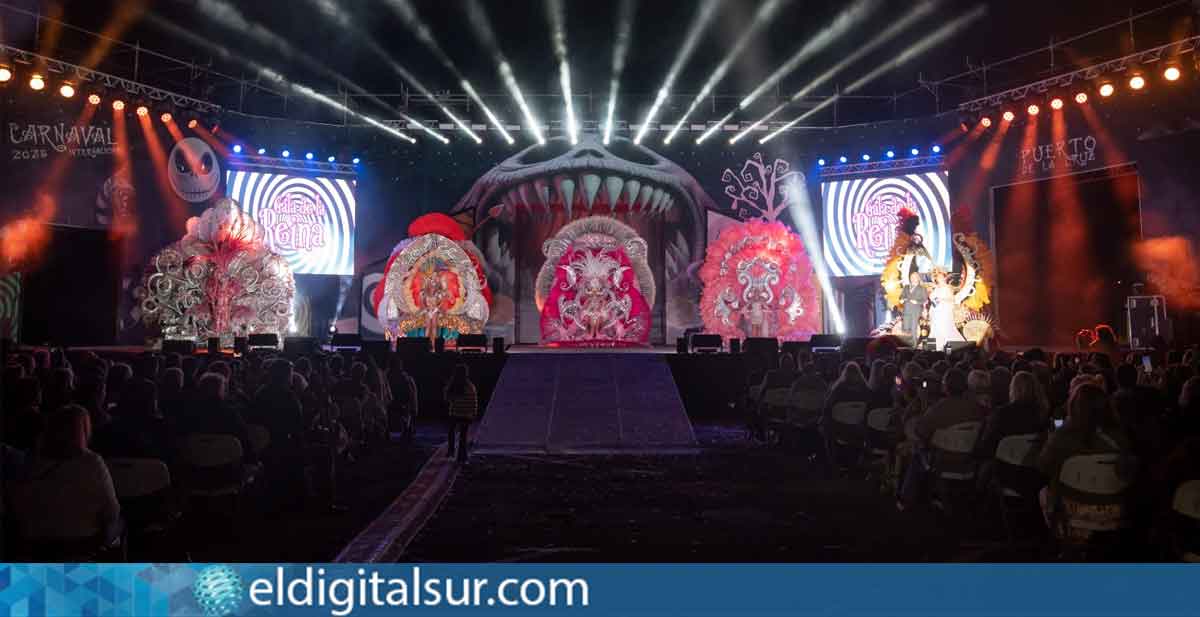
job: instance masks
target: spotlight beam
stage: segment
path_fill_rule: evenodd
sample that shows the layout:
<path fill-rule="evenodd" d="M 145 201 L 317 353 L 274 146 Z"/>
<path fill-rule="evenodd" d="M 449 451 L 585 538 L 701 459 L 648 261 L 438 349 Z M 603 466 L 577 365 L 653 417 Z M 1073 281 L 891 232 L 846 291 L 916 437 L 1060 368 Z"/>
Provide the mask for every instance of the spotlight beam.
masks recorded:
<path fill-rule="evenodd" d="M 800 179 L 793 177 L 790 181 L 789 193 L 792 197 L 788 208 L 805 247 L 809 252 L 810 259 L 825 301 L 828 312 L 835 329 L 839 333 L 845 333 L 845 323 L 836 299 L 822 251 L 818 250 L 820 246 L 820 234 L 807 188 Z"/>
<path fill-rule="evenodd" d="M 858 79 L 842 90 L 841 94 L 851 94 L 885 73 L 903 64 L 946 40 L 986 14 L 987 6 L 979 3 L 971 10 L 946 23 L 905 50 L 888 62 L 880 65 Z M 828 98 L 828 99 L 758 141 L 760 144 L 765 143 L 836 101 L 840 95 Z"/>
<path fill-rule="evenodd" d="M 386 0 L 385 4 L 392 8 L 418 40 L 422 42 L 447 70 L 459 80 L 460 84 L 467 93 L 482 109 L 490 122 L 500 133 L 508 144 L 512 145 L 515 141 L 507 131 L 502 123 L 484 101 L 453 61 L 445 52 L 438 43 L 429 27 L 421 19 L 412 3 L 408 0 Z"/>
<path fill-rule="evenodd" d="M 309 0 L 318 10 L 348 32 L 352 34 L 370 50 L 382 60 L 409 85 L 436 105 L 457 126 L 477 143 L 482 143 L 482 139 L 472 131 L 470 127 L 447 107 L 438 101 L 436 96 L 406 68 L 394 60 L 390 54 L 363 28 L 353 21 L 350 15 L 343 11 L 331 0 Z"/>
<path fill-rule="evenodd" d="M 690 116 L 715 87 L 725 76 L 737 58 L 748 44 L 757 37 L 758 33 L 767 25 L 778 10 L 793 0 L 769 0 L 759 8 L 747 30 L 743 32 L 725 57 L 706 81 L 699 92 L 664 140 L 664 144 L 670 144 Z"/>
<path fill-rule="evenodd" d="M 704 31 L 715 16 L 720 0 L 704 0 L 693 19 L 685 36 L 684 42 L 675 57 L 663 83 L 659 90 L 653 103 L 634 139 L 634 144 L 640 144 L 649 129 L 650 124 L 656 116 L 661 106 L 666 99 L 680 72 L 694 52 Z"/>
<path fill-rule="evenodd" d="M 628 51 L 631 41 L 635 7 L 635 0 L 621 0 L 618 12 L 617 30 L 612 58 L 612 74 L 610 80 L 610 92 L 603 132 L 603 145 L 609 145 L 611 138 L 616 104 L 618 96 L 620 81 L 623 72 Z"/>
<path fill-rule="evenodd" d="M 539 144 L 546 144 L 545 139 L 541 131 L 541 124 L 524 98 L 518 83 L 509 63 L 500 47 L 485 10 L 479 0 L 467 0 L 466 9 L 468 20 L 478 39 L 490 53 L 494 57 L 498 59 L 498 72 L 510 95 L 516 102 L 523 115 L 527 126 Z"/>
<path fill-rule="evenodd" d="M 566 40 L 565 8 L 562 0 L 546 0 L 546 10 L 551 27 L 552 40 L 555 56 L 558 62 L 559 70 L 559 82 L 564 99 L 564 124 L 570 140 L 572 144 L 578 144 L 578 128 L 573 103 L 570 70 Z"/>
<path fill-rule="evenodd" d="M 341 103 L 321 94 L 306 86 L 292 82 L 279 73 L 240 54 L 236 55 L 228 49 L 152 13 L 147 16 L 152 24 L 170 34 L 200 47 L 208 50 L 227 62 L 239 62 L 260 76 L 280 88 L 293 91 L 333 109 L 346 114 L 378 128 L 391 135 L 411 143 L 416 143 L 415 139 L 409 135 L 371 117 L 349 108 Z M 434 133 L 444 143 L 448 141 L 444 136 Z M 415 121 L 406 117 L 411 123 Z M 419 127 L 425 125 L 417 123 Z"/>
<path fill-rule="evenodd" d="M 850 66 L 897 36 L 910 26 L 931 12 L 938 5 L 938 0 L 925 0 L 915 6 L 907 13 L 875 37 L 811 81 L 787 100 L 774 107 L 771 111 L 737 134 L 729 141 L 732 145 L 764 124 L 792 103 L 811 93 Z"/>

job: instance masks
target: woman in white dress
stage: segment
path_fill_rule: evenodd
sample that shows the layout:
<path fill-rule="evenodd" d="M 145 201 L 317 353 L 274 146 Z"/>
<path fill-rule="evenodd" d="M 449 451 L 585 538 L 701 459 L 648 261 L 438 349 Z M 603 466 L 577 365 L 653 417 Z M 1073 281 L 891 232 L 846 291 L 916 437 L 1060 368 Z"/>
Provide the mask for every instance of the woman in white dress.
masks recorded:
<path fill-rule="evenodd" d="M 947 274 L 943 271 L 935 271 L 933 275 L 934 286 L 930 294 L 931 307 L 929 311 L 930 335 L 936 342 L 937 350 L 942 351 L 948 342 L 960 342 L 966 340 L 956 326 L 954 314 L 956 305 L 958 301 L 957 297 L 958 290 L 949 284 Z"/>

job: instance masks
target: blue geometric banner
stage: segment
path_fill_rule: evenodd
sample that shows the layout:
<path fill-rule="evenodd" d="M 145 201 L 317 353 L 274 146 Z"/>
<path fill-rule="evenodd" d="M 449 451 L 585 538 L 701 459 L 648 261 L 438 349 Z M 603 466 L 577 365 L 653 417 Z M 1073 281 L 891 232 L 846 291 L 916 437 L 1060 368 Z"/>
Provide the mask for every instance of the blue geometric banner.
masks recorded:
<path fill-rule="evenodd" d="M 533 565 L 529 564 L 311 565 L 285 564 L 0 564 L 0 615 L 22 617 L 56 616 L 160 616 L 315 615 L 341 617 L 349 615 L 572 615 L 614 617 L 794 617 L 839 615 L 869 617 L 899 615 L 1116 617 L 1130 615 L 1179 616 L 1200 614 L 1195 593 L 1200 568 L 1184 565 L 1063 565 L 1001 564 L 990 565 L 682 564 Z"/>

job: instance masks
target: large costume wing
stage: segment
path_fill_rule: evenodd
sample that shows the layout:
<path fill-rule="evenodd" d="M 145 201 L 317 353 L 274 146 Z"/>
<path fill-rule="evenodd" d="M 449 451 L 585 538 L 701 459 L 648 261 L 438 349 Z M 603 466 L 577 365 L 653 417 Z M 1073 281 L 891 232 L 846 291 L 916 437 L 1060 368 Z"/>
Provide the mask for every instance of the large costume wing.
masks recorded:
<path fill-rule="evenodd" d="M 955 302 L 977 312 L 990 303 L 991 271 L 991 256 L 989 250 L 975 234 L 965 234 L 959 233 L 952 236 L 955 249 L 962 257 L 964 266 L 961 284 L 955 296 Z"/>

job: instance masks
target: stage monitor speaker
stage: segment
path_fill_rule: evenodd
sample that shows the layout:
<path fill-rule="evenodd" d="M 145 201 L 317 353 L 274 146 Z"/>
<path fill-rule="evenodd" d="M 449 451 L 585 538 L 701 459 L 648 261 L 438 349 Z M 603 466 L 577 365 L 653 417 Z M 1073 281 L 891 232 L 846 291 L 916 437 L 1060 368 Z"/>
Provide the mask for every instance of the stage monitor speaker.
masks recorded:
<path fill-rule="evenodd" d="M 740 354 L 742 346 L 742 340 L 737 338 L 729 340 L 729 350 L 731 354 Z"/>
<path fill-rule="evenodd" d="M 330 345 L 334 350 L 347 349 L 361 349 L 363 344 L 361 337 L 357 334 L 351 333 L 335 333 L 331 338 Z"/>
<path fill-rule="evenodd" d="M 439 354 L 445 352 L 446 342 L 446 338 L 438 336 L 434 341 L 434 351 Z"/>
<path fill-rule="evenodd" d="M 185 356 L 194 354 L 196 349 L 196 344 L 194 340 L 186 339 L 168 339 L 163 341 L 162 346 L 162 351 L 164 354 L 177 353 Z"/>
<path fill-rule="evenodd" d="M 493 355 L 502 355 L 506 353 L 505 346 L 505 341 L 504 337 L 494 337 L 491 339 L 492 345 L 492 351 Z"/>
<path fill-rule="evenodd" d="M 460 334 L 457 339 L 456 344 L 456 349 L 460 351 L 471 351 L 486 352 L 488 345 L 488 338 L 483 334 Z"/>
<path fill-rule="evenodd" d="M 379 367 L 388 367 L 388 357 L 392 350 L 391 341 L 385 340 L 370 340 L 368 341 L 362 341 L 362 345 L 361 349 L 370 355 L 376 362 Z"/>
<path fill-rule="evenodd" d="M 221 339 L 218 337 L 209 337 L 207 340 L 207 354 L 214 356 L 221 354 Z"/>
<path fill-rule="evenodd" d="M 234 338 L 234 349 L 236 354 L 243 355 L 247 353 L 249 349 L 248 338 L 243 336 Z"/>
<path fill-rule="evenodd" d="M 689 352 L 688 337 L 677 337 L 676 342 L 676 354 L 686 354 Z"/>
<path fill-rule="evenodd" d="M 283 352 L 287 355 L 300 355 L 313 354 L 319 351 L 319 342 L 313 337 L 288 337 L 284 339 Z M 251 347 L 256 347 L 253 343 L 254 335 L 251 335 Z"/>
<path fill-rule="evenodd" d="M 750 354 L 773 357 L 778 354 L 779 346 L 778 339 L 774 338 L 760 337 L 751 337 L 746 339 L 744 345 L 745 353 Z"/>
<path fill-rule="evenodd" d="M 271 333 L 258 333 L 256 334 L 250 334 L 248 338 L 248 346 L 251 348 L 266 348 L 279 349 L 279 339 L 277 334 Z"/>
<path fill-rule="evenodd" d="M 701 353 L 715 353 L 720 352 L 723 346 L 723 340 L 721 336 L 717 334 L 709 334 L 699 333 L 691 335 L 689 341 L 690 351 Z"/>
<path fill-rule="evenodd" d="M 821 348 L 840 348 L 842 341 L 842 336 L 837 334 L 814 334 L 809 341 L 812 349 Z"/>
<path fill-rule="evenodd" d="M 794 341 L 786 341 L 781 344 L 780 352 L 783 354 L 790 354 L 793 358 L 798 360 L 801 354 L 811 352 L 812 347 L 810 342 Z"/>
<path fill-rule="evenodd" d="M 431 341 L 426 337 L 405 337 L 396 339 L 396 352 L 406 357 L 419 354 L 429 353 L 431 349 Z"/>
<path fill-rule="evenodd" d="M 843 340 L 840 347 L 840 351 L 844 357 L 853 358 L 865 357 L 867 347 L 872 339 L 869 337 L 852 337 Z"/>

